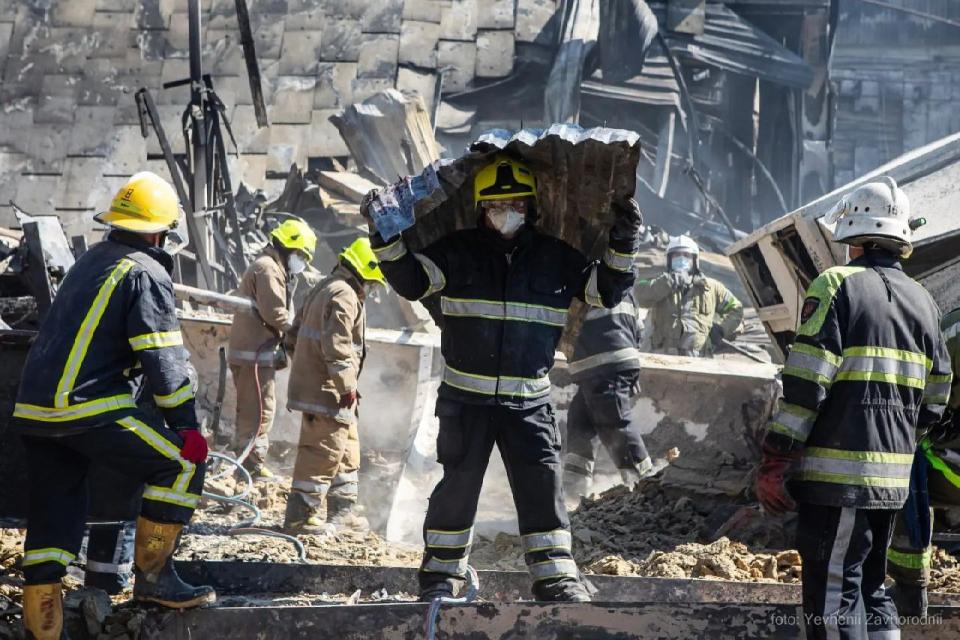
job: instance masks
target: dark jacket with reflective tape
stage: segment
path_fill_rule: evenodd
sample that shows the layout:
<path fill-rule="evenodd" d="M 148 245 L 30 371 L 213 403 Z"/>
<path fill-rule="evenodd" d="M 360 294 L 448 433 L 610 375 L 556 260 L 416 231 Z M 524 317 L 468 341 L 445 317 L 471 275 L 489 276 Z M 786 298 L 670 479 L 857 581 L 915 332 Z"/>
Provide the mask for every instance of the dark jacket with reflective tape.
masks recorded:
<path fill-rule="evenodd" d="M 941 328 L 951 360 L 953 379 L 948 405 L 953 413 L 953 431 L 935 443 L 924 442 L 924 451 L 931 465 L 956 487 L 960 488 L 960 433 L 956 428 L 960 423 L 956 415 L 960 408 L 960 359 L 960 307 L 946 314 L 941 321 Z"/>
<path fill-rule="evenodd" d="M 114 422 L 122 418 L 139 415 L 133 395 L 142 375 L 146 375 L 156 403 L 171 429 L 197 428 L 193 384 L 188 373 L 188 357 L 179 328 L 171 279 L 172 259 L 167 253 L 144 242 L 137 236 L 114 231 L 106 241 L 96 244 L 79 259 L 66 275 L 24 366 L 14 414 L 19 431 L 33 435 L 65 435 Z"/>
<path fill-rule="evenodd" d="M 548 377 L 573 298 L 580 298 L 593 307 L 614 307 L 633 285 L 635 240 L 610 239 L 610 246 L 601 263 L 593 263 L 567 243 L 526 226 L 513 241 L 503 240 L 496 232 L 484 227 L 450 233 L 417 253 L 408 252 L 401 236 L 387 244 L 375 233 L 370 238 L 386 279 L 399 294 L 414 301 L 439 293 L 443 324 L 441 346 L 445 364 L 439 397 L 472 404 L 495 404 L 516 408 L 529 408 L 549 402 L 550 383 Z"/>
<path fill-rule="evenodd" d="M 809 286 L 798 332 L 783 371 L 784 395 L 779 412 L 772 421 L 765 445 L 784 451 L 803 446 L 803 455 L 790 491 L 801 502 L 833 506 L 898 510 L 907 497 L 918 429 L 928 429 L 941 418 L 947 402 L 952 378 L 946 344 L 939 329 L 940 313 L 929 293 L 903 272 L 897 259 L 888 253 L 874 251 L 844 266 L 828 269 Z"/>
<path fill-rule="evenodd" d="M 634 294 L 631 289 L 614 308 L 592 308 L 587 311 L 574 350 L 574 355 L 569 365 L 569 370 L 574 381 L 580 381 L 587 378 L 605 376 L 628 370 L 639 369 L 639 363 L 641 334 Z"/>

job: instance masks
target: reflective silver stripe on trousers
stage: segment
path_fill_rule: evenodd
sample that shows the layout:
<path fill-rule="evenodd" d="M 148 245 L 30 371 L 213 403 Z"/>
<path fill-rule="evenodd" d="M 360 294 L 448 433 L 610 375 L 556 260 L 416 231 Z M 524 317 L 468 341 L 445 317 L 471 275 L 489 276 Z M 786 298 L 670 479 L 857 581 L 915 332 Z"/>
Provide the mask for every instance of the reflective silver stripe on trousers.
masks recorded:
<path fill-rule="evenodd" d="M 350 472 L 339 473 L 332 479 L 331 486 L 335 487 L 346 484 L 358 482 L 358 471 L 355 470 Z"/>
<path fill-rule="evenodd" d="M 559 549 L 570 550 L 572 541 L 571 532 L 562 529 L 558 530 L 528 534 L 522 536 L 522 544 L 524 553 L 554 549 Z"/>
<path fill-rule="evenodd" d="M 900 640 L 901 634 L 899 628 L 894 630 L 884 630 L 868 631 L 867 636 L 868 640 Z"/>
<path fill-rule="evenodd" d="M 132 571 L 133 567 L 133 562 L 117 563 L 108 563 L 91 560 L 87 560 L 85 565 L 86 571 L 89 571 L 108 574 L 113 574 L 128 573 Z"/>
<path fill-rule="evenodd" d="M 382 247 L 374 247 L 373 251 L 379 262 L 390 262 L 398 260 L 407 253 L 407 249 L 401 236 L 393 242 Z"/>
<path fill-rule="evenodd" d="M 806 454 L 801 461 L 801 472 L 809 471 L 840 474 L 849 476 L 864 477 L 910 478 L 912 464 L 903 464 L 876 462 L 869 462 L 831 458 L 812 457 Z"/>
<path fill-rule="evenodd" d="M 594 307 L 604 307 L 601 295 L 600 294 L 598 284 L 598 274 L 597 265 L 591 266 L 590 275 L 585 286 L 584 297 L 587 304 Z"/>
<path fill-rule="evenodd" d="M 838 370 L 837 366 L 827 361 L 809 354 L 800 352 L 792 349 L 786 361 L 786 367 L 794 367 L 815 373 L 823 376 L 831 380 Z"/>
<path fill-rule="evenodd" d="M 564 464 L 572 471 L 583 472 L 580 474 L 590 476 L 593 472 L 595 461 L 575 453 L 571 452 L 567 452 L 564 457 Z"/>
<path fill-rule="evenodd" d="M 327 483 L 317 482 L 306 480 L 294 480 L 291 485 L 292 490 L 308 493 L 321 494 L 326 494 L 331 486 Z"/>
<path fill-rule="evenodd" d="M 574 578 L 578 577 L 578 569 L 576 563 L 573 559 L 556 559 L 535 563 L 528 565 L 528 569 L 535 582 L 555 578 Z"/>
<path fill-rule="evenodd" d="M 841 509 L 837 530 L 829 561 L 824 601 L 824 623 L 827 640 L 840 640 L 839 620 L 841 607 L 843 603 L 844 565 L 845 560 L 853 534 L 857 509 L 846 507 Z"/>
<path fill-rule="evenodd" d="M 637 254 L 626 254 L 618 252 L 608 247 L 603 257 L 603 262 L 612 269 L 622 272 L 628 272 L 632 270 Z"/>
<path fill-rule="evenodd" d="M 261 364 L 272 364 L 278 361 L 281 357 L 278 351 L 273 349 L 261 351 L 258 357 L 257 351 L 252 351 L 232 349 L 228 351 L 228 357 L 234 360 L 253 363 L 254 362 Z"/>
<path fill-rule="evenodd" d="M 624 315 L 637 316 L 637 307 L 630 300 L 623 300 L 612 308 L 598 307 L 600 308 L 593 307 L 589 309 L 585 316 L 586 321 L 597 319 L 613 315 Z"/>
<path fill-rule="evenodd" d="M 445 574 L 461 577 L 467 573 L 468 559 L 464 558 L 445 560 L 435 557 L 431 557 L 422 567 L 421 571 Z"/>
<path fill-rule="evenodd" d="M 860 356 L 844 356 L 839 371 L 859 371 L 892 375 L 898 375 L 922 380 L 926 379 L 927 371 L 925 364 L 884 357 Z"/>
<path fill-rule="evenodd" d="M 420 299 L 427 297 L 442 290 L 446 284 L 446 279 L 441 269 L 429 258 L 422 254 L 417 253 L 413 255 L 420 263 L 429 280 L 429 287 Z"/>
<path fill-rule="evenodd" d="M 434 548 L 464 549 L 468 547 L 472 544 L 473 534 L 473 527 L 465 530 L 459 531 L 427 530 L 425 537 L 426 546 Z"/>
<path fill-rule="evenodd" d="M 634 347 L 627 347 L 617 350 L 596 354 L 570 363 L 568 368 L 571 375 L 576 375 L 583 372 L 603 365 L 612 364 L 616 364 L 624 362 L 635 362 L 639 368 L 640 350 Z"/>

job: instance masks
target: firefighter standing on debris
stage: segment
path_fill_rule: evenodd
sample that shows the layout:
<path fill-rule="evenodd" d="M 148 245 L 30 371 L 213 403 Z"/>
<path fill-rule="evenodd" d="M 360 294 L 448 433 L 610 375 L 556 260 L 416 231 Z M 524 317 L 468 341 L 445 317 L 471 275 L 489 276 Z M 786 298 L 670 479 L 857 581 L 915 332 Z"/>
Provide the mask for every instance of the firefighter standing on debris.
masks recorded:
<path fill-rule="evenodd" d="M 360 449 L 358 434 L 358 381 L 365 356 L 365 292 L 385 281 L 367 237 L 356 240 L 339 254 L 339 262 L 330 275 L 315 286 L 305 299 L 297 321 L 297 336 L 288 391 L 288 409 L 302 411 L 303 416 L 291 491 L 288 499 L 284 528 L 293 533 L 323 534 L 342 528 L 364 531 L 370 526 L 357 510 Z"/>
<path fill-rule="evenodd" d="M 955 309 L 944 316 L 941 326 L 951 360 L 953 379 L 948 405 L 952 415 L 923 439 L 920 446 L 922 470 L 914 469 L 913 480 L 925 479 L 926 487 L 910 487 L 915 498 L 918 490 L 929 496 L 927 500 L 915 505 L 909 502 L 897 517 L 892 543 L 888 552 L 888 572 L 897 584 L 889 591 L 901 616 L 924 616 L 927 609 L 927 587 L 929 583 L 932 546 L 933 512 L 932 507 L 960 507 L 960 370 L 960 309 Z"/>
<path fill-rule="evenodd" d="M 689 236 L 671 237 L 667 249 L 667 272 L 651 280 L 638 280 L 635 292 L 640 307 L 649 309 L 648 324 L 652 321 L 651 346 L 653 352 L 695 357 L 711 355 L 724 341 L 733 339 L 739 331 L 743 317 L 743 305 L 723 284 L 702 274 L 699 267 L 699 247 Z"/>
<path fill-rule="evenodd" d="M 826 270 L 810 286 L 801 313 L 801 323 L 783 371 L 783 401 L 763 441 L 763 458 L 755 488 L 765 510 L 776 515 L 799 505 L 797 544 L 803 563 L 803 602 L 808 638 L 899 638 L 897 612 L 883 585 L 895 515 L 907 498 L 917 434 L 939 423 L 951 384 L 950 358 L 939 328 L 939 310 L 927 291 L 903 272 L 899 261 L 912 253 L 908 197 L 890 177 L 880 181 L 866 184 L 847 196 L 828 214 L 827 222 L 836 222 L 835 240 L 850 245 L 851 263 Z M 794 473 L 788 494 L 785 481 Z"/>
<path fill-rule="evenodd" d="M 289 218 L 271 232 L 270 243 L 246 270 L 235 293 L 252 301 L 256 309 L 235 312 L 229 342 L 228 359 L 237 395 L 236 418 L 236 447 L 242 451 L 254 439 L 254 444 L 243 464 L 256 479 L 270 479 L 275 476 L 266 465 L 269 443 L 269 432 L 273 423 L 276 405 L 275 379 L 277 370 L 286 367 L 287 359 L 283 341 L 293 322 L 288 285 L 294 276 L 304 271 L 312 260 L 316 247 L 316 235 L 307 223 L 297 218 Z"/>
<path fill-rule="evenodd" d="M 422 600 L 450 596 L 467 571 L 467 560 L 481 485 L 492 448 L 496 442 L 504 461 L 516 504 L 525 559 L 534 580 L 533 593 L 540 600 L 589 601 L 571 553 L 571 536 L 563 499 L 558 429 L 549 397 L 549 373 L 573 297 L 579 297 L 594 307 L 615 307 L 632 285 L 641 216 L 633 200 L 614 204 L 615 220 L 602 263 L 590 263 L 578 250 L 535 229 L 537 199 L 534 175 L 523 163 L 502 154 L 474 176 L 474 200 L 478 216 L 478 227 L 452 232 L 415 254 L 407 250 L 403 237 L 386 242 L 371 228 L 371 240 L 388 283 L 401 295 L 413 301 L 439 294 L 443 320 L 441 347 L 445 362 L 436 410 L 439 419 L 438 458 L 445 472 L 431 496 L 424 524 L 425 552 L 419 575 Z"/>
<path fill-rule="evenodd" d="M 207 448 L 195 414 L 193 385 L 188 374 L 188 355 L 182 344 L 171 281 L 172 257 L 162 249 L 167 232 L 177 224 L 180 204 L 172 187 L 154 173 L 136 173 L 116 194 L 109 209 L 95 218 L 112 228 L 108 238 L 82 255 L 66 276 L 28 356 L 14 412 L 15 427 L 24 436 L 30 490 L 23 570 L 25 580 L 23 609 L 25 628 L 38 640 L 58 640 L 62 627 L 61 579 L 80 548 L 87 505 L 87 472 L 93 460 L 146 483 L 136 530 L 134 561 L 134 599 L 176 608 L 199 606 L 216 600 L 212 588 L 187 586 L 176 574 L 171 560 L 183 526 L 189 521 L 200 498 Z M 141 374 L 147 378 L 166 425 L 154 424 L 137 408 L 131 389 Z"/>
<path fill-rule="evenodd" d="M 653 467 L 637 425 L 631 415 L 635 399 L 639 391 L 639 349 L 641 334 L 633 293 L 629 292 L 614 308 L 592 308 L 586 313 L 569 367 L 570 374 L 579 387 L 568 411 L 567 430 L 564 459 L 564 492 L 571 501 L 589 494 L 598 444 L 602 443 L 619 470 L 624 484 L 631 487 L 652 472 Z"/>

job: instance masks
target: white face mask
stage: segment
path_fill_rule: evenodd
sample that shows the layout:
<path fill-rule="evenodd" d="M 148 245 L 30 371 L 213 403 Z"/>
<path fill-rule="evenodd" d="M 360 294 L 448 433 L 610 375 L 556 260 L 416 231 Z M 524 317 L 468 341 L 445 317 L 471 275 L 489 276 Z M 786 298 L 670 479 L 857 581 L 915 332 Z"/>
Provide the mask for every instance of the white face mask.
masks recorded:
<path fill-rule="evenodd" d="M 670 266 L 671 271 L 678 272 L 689 272 L 692 268 L 693 263 L 691 258 L 686 256 L 676 256 L 671 259 Z"/>
<path fill-rule="evenodd" d="M 513 208 L 500 208 L 487 211 L 486 216 L 492 226 L 502 235 L 507 238 L 511 238 L 523 225 L 525 221 L 525 215 Z"/>
<path fill-rule="evenodd" d="M 299 274 L 306 270 L 307 264 L 303 257 L 298 253 L 294 252 L 289 255 L 287 262 L 289 271 L 293 275 Z"/>

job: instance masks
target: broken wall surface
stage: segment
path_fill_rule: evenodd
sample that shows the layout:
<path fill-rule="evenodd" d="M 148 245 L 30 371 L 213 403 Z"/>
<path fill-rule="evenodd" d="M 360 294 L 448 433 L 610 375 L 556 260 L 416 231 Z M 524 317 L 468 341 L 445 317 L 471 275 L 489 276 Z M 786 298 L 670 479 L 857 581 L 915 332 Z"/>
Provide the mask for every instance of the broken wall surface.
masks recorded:
<path fill-rule="evenodd" d="M 840 22 L 830 71 L 838 89 L 834 145 L 835 185 L 842 185 L 901 154 L 960 130 L 960 110 L 955 109 L 960 90 L 960 3 L 947 0 L 892 2 L 886 7 L 863 3 L 858 0 L 840 0 Z"/>
<path fill-rule="evenodd" d="M 534 45 L 557 9 L 554 0 L 247 0 L 271 127 L 258 130 L 241 48 L 234 0 L 202 0 L 203 63 L 227 109 L 241 153 L 230 161 L 235 186 L 241 180 L 275 194 L 292 162 L 307 168 L 313 159 L 348 155 L 347 148 L 328 117 L 387 88 L 420 92 L 431 115 L 437 83 L 442 71 L 445 95 L 513 73 L 515 43 Z M 189 87 L 162 90 L 161 84 L 189 77 L 187 0 L 0 0 L 0 226 L 13 226 L 11 199 L 31 214 L 56 213 L 64 223 L 68 236 L 86 232 L 93 239 L 91 216 L 130 175 L 145 168 L 168 176 L 165 162 L 146 158 L 161 151 L 153 136 L 142 138 L 133 93 L 142 86 L 151 89 L 174 152 L 184 152 L 179 120 L 189 97 Z"/>

